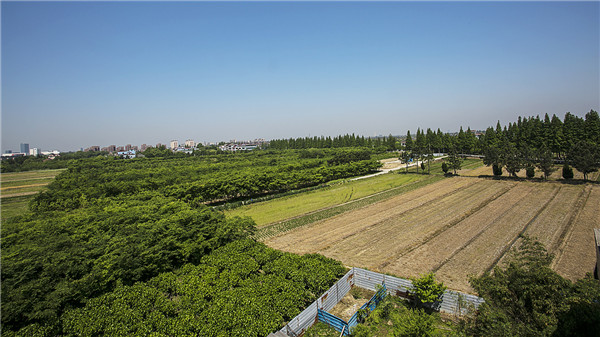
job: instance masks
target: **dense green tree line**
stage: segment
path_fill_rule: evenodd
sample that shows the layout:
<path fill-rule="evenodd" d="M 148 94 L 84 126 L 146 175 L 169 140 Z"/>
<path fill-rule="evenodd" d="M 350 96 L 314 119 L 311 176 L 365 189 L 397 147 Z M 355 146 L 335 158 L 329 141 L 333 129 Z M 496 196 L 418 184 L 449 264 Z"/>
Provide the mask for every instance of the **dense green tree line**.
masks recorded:
<path fill-rule="evenodd" d="M 273 149 L 288 149 L 333 148 L 356 147 L 360 147 L 380 149 L 384 151 L 387 149 L 393 150 L 397 148 L 397 141 L 391 134 L 386 138 L 377 137 L 375 138 L 345 134 L 347 135 L 333 137 L 317 136 L 312 137 L 281 139 L 276 139 L 269 142 L 268 148 Z"/>
<path fill-rule="evenodd" d="M 547 113 L 544 117 L 519 117 L 517 121 L 510 123 L 504 127 L 498 122 L 495 128 L 489 127 L 482 136 L 478 136 L 469 128 L 465 131 L 461 126 L 458 133 L 453 134 L 443 133 L 439 128 L 435 131 L 429 128 L 425 130 L 420 128 L 414 134 L 408 131 L 406 136 L 401 139 L 390 135 L 386 138 L 366 138 L 362 136 L 348 135 L 333 137 L 313 137 L 282 139 L 271 140 L 268 148 L 279 149 L 299 149 L 349 147 L 359 147 L 374 148 L 386 150 L 405 150 L 423 153 L 427 151 L 434 152 L 447 152 L 454 148 L 460 153 L 481 154 L 489 147 L 496 147 L 504 141 L 512 144 L 518 149 L 526 145 L 533 149 L 547 148 L 559 157 L 564 158 L 569 150 L 576 144 L 580 142 L 589 142 L 595 144 L 600 144 L 600 119 L 596 111 L 592 110 L 582 118 L 567 112 L 562 120 L 554 114 L 551 118 Z M 400 140 L 404 140 L 405 146 L 400 145 Z"/>
<path fill-rule="evenodd" d="M 125 160 L 114 157 L 92 159 L 75 162 L 49 185 L 48 189 L 35 197 L 31 205 L 33 210 L 40 211 L 73 209 L 102 198 L 136 194 L 145 191 L 156 191 L 164 195 L 191 202 L 203 203 L 252 197 L 316 185 L 332 180 L 365 174 L 377 169 L 380 165 L 376 160 L 369 160 L 370 156 L 364 151 L 359 151 L 359 156 L 353 155 L 356 151 L 337 150 L 327 150 L 324 158 L 301 158 L 296 151 L 259 151 L 245 154 L 174 158 L 138 158 L 131 160 Z M 344 162 L 337 160 L 328 163 L 326 158 L 347 158 Z"/>
<path fill-rule="evenodd" d="M 593 110 L 585 115 L 585 120 L 567 113 L 563 122 L 556 116 L 550 118 L 547 114 L 542 122 L 539 117 L 526 119 L 519 118 L 518 122 L 510 124 L 502 130 L 499 123 L 495 129 L 489 127 L 481 140 L 485 164 L 493 166 L 494 175 L 501 175 L 503 166 L 511 176 L 515 176 L 522 169 L 527 170 L 528 176 L 533 177 L 534 167 L 538 167 L 547 179 L 553 170 L 554 158 L 558 158 L 570 164 L 584 174 L 586 180 L 588 173 L 596 171 L 600 168 L 600 116 Z"/>

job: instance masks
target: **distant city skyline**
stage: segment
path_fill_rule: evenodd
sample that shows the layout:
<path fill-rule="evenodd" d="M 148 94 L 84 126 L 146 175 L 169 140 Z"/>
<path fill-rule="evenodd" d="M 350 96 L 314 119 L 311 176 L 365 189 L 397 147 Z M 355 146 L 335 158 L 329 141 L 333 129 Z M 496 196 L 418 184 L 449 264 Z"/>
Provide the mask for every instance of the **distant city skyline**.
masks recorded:
<path fill-rule="evenodd" d="M 600 2 L 154 2 L 5 2 L 1 3 L 2 48 L 2 152 L 19 150 L 21 142 L 42 150 L 76 151 L 93 145 L 103 147 L 113 144 L 168 144 L 173 139 L 209 142 L 259 138 L 272 139 L 353 134 L 368 136 L 414 133 L 418 127 L 454 132 L 461 126 L 480 129 L 516 121 L 518 116 L 556 115 L 562 119 L 567 111 L 582 117 L 591 110 L 600 110 Z"/>

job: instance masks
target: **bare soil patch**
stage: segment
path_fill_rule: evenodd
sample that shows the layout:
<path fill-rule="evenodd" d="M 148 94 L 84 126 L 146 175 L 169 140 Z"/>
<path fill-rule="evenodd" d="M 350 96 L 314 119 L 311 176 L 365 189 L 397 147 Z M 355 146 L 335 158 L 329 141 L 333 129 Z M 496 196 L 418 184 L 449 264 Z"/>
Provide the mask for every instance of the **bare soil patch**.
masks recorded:
<path fill-rule="evenodd" d="M 329 312 L 330 313 L 340 318 L 341 318 L 347 322 L 361 306 L 368 302 L 371 297 L 375 294 L 375 292 L 357 287 L 353 287 L 352 290 L 347 293 Z"/>

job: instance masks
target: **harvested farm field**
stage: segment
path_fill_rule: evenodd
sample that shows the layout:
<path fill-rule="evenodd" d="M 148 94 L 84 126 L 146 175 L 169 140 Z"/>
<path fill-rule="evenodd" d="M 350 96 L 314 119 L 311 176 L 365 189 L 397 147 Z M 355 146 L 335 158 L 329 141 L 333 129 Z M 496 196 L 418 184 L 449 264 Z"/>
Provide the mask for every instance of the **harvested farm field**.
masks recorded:
<path fill-rule="evenodd" d="M 298 253 L 319 253 L 342 261 L 345 265 L 361 267 L 402 277 L 414 277 L 432 270 L 451 289 L 472 292 L 468 279 L 503 263 L 511 248 L 518 244 L 522 234 L 538 238 L 555 257 L 553 268 L 567 278 L 577 279 L 592 271 L 595 261 L 594 241 L 592 229 L 600 225 L 600 186 L 593 184 L 568 184 L 556 182 L 496 180 L 471 177 L 452 177 L 385 200 L 292 230 L 264 241 L 273 248 Z"/>

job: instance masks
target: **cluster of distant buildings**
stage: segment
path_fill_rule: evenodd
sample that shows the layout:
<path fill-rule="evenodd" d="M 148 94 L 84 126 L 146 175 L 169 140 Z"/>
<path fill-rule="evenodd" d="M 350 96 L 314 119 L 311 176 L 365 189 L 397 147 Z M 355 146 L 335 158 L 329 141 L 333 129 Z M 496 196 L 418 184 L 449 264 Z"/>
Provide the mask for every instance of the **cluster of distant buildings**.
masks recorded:
<path fill-rule="evenodd" d="M 258 148 L 267 143 L 264 139 L 261 138 L 250 141 L 240 141 L 232 140 L 228 143 L 223 142 L 218 144 L 214 143 L 198 143 L 191 139 L 187 139 L 185 142 L 181 143 L 177 140 L 171 140 L 168 147 L 171 151 L 190 154 L 198 147 L 211 146 L 217 147 L 223 151 L 249 151 Z M 139 148 L 137 145 L 128 144 L 124 146 L 111 145 L 106 147 L 95 146 L 91 146 L 83 150 L 87 152 L 105 151 L 115 155 L 130 158 L 136 157 L 138 153 L 154 146 L 143 143 Z M 167 148 L 167 144 L 158 143 L 153 147 L 160 148 Z"/>
<path fill-rule="evenodd" d="M 222 151 L 228 151 L 232 152 L 243 151 L 250 151 L 259 148 L 268 143 L 263 138 L 259 138 L 249 141 L 247 140 L 243 141 L 231 140 L 227 143 L 223 142 L 219 143 L 198 143 L 191 139 L 187 139 L 185 142 L 181 143 L 177 140 L 173 140 L 168 144 L 171 151 L 191 154 L 198 147 L 217 147 Z M 113 155 L 129 158 L 133 158 L 139 155 L 139 152 L 143 152 L 149 148 L 155 147 L 158 148 L 167 148 L 166 144 L 159 143 L 154 146 L 146 144 L 140 146 L 129 144 L 122 146 L 112 145 L 101 147 L 96 145 L 80 150 L 88 152 L 107 152 Z M 20 143 L 20 152 L 14 152 L 11 150 L 7 150 L 2 155 L 2 159 L 12 158 L 24 156 L 35 156 L 42 155 L 47 156 L 50 160 L 61 154 L 58 150 L 50 151 L 42 151 L 38 148 L 30 148 L 29 143 Z"/>
<path fill-rule="evenodd" d="M 61 154 L 58 150 L 50 151 L 42 151 L 38 148 L 30 148 L 30 145 L 27 143 L 20 143 L 20 152 L 14 152 L 11 150 L 6 150 L 1 156 L 2 159 L 6 159 L 18 157 L 29 156 L 35 156 L 42 155 L 46 156 L 50 159 L 53 159 Z"/>

